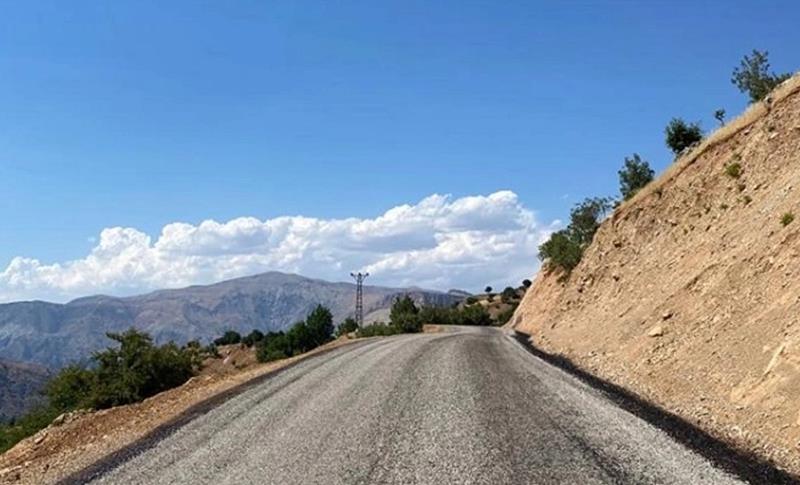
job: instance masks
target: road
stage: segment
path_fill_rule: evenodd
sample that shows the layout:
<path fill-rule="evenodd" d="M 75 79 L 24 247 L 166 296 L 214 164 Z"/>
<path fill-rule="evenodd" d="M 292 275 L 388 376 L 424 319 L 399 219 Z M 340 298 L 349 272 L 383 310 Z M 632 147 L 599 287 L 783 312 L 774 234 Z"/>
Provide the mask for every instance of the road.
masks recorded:
<path fill-rule="evenodd" d="M 408 335 L 355 343 L 300 363 L 197 418 L 137 456 L 96 478 L 92 483 L 113 484 L 437 484 L 593 484 L 598 483 L 719 484 L 740 483 L 671 439 L 666 434 L 609 402 L 602 394 L 533 356 L 496 328 L 457 328 L 445 333 Z"/>

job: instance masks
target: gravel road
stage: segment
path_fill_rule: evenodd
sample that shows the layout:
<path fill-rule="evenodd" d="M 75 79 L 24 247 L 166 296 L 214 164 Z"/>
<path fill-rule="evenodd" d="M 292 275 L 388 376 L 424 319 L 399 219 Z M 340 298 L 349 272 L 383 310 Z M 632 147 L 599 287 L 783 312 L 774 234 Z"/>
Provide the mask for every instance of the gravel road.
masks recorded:
<path fill-rule="evenodd" d="M 115 484 L 415 484 L 656 484 L 712 484 L 741 483 L 722 472 L 657 429 L 612 404 L 599 393 L 561 371 L 537 359 L 500 330 L 489 328 L 456 328 L 446 333 L 409 335 L 357 343 L 302 362 L 195 419 L 138 456 L 96 478 L 92 483 Z"/>

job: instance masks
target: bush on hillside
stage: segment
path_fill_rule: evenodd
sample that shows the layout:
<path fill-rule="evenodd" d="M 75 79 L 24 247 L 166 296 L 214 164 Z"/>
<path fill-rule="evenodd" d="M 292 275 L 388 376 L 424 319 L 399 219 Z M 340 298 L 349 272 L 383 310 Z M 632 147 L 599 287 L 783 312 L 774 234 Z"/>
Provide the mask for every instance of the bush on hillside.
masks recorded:
<path fill-rule="evenodd" d="M 252 347 L 258 343 L 264 338 L 264 333 L 257 329 L 255 329 L 246 336 L 240 341 L 248 347 Z"/>
<path fill-rule="evenodd" d="M 286 333 L 281 332 L 275 333 L 271 332 L 263 336 L 256 349 L 257 359 L 261 362 L 268 362 L 289 357 L 307 352 L 330 341 L 332 337 L 334 329 L 331 312 L 325 306 L 319 305 L 307 316 L 305 321 L 296 322 Z"/>
<path fill-rule="evenodd" d="M 90 408 L 101 409 L 117 405 L 134 403 L 163 391 L 184 384 L 196 371 L 202 349 L 198 343 L 180 347 L 171 342 L 161 346 L 155 345 L 148 334 L 132 329 L 120 334 L 110 333 L 106 335 L 119 345 L 95 353 L 92 357 L 92 364 L 87 368 L 76 365 L 66 366 L 48 382 L 45 388 L 46 404 L 39 406 L 15 422 L 0 427 L 0 452 L 11 447 L 20 440 L 35 433 L 50 424 L 55 417 L 62 413 L 80 408 Z"/>
<path fill-rule="evenodd" d="M 390 325 L 397 327 L 402 333 L 416 333 L 422 330 L 423 323 L 419 316 L 419 310 L 413 300 L 407 295 L 395 299 L 390 312 Z"/>
<path fill-rule="evenodd" d="M 467 325 L 486 326 L 494 324 L 486 308 L 480 305 L 474 305 L 461 308 L 450 308 L 430 306 L 425 306 L 420 310 L 419 317 L 422 322 L 427 324 L 442 325 Z"/>
<path fill-rule="evenodd" d="M 513 288 L 509 286 L 505 288 L 501 294 L 501 300 L 503 303 L 507 303 L 512 300 L 516 298 L 517 298 L 517 291 Z"/>
<path fill-rule="evenodd" d="M 259 362 L 269 362 L 286 358 L 292 355 L 292 347 L 289 338 L 282 332 L 274 333 L 270 332 L 260 341 L 256 347 L 256 357 Z"/>
<path fill-rule="evenodd" d="M 519 303 L 514 303 L 511 307 L 505 310 L 497 315 L 497 325 L 504 325 L 510 320 L 514 313 Z"/>
<path fill-rule="evenodd" d="M 592 241 L 595 233 L 608 212 L 614 207 L 614 200 L 607 197 L 595 197 L 593 198 L 588 198 L 575 206 L 570 213 L 570 222 L 568 229 L 571 238 L 583 248 L 589 245 Z"/>
<path fill-rule="evenodd" d="M 566 229 L 553 233 L 549 239 L 539 247 L 539 258 L 547 263 L 548 267 L 562 269 L 568 274 L 580 262 L 584 250 L 592 242 L 594 235 L 608 212 L 613 206 L 613 200 L 605 197 L 586 198 L 574 207 L 570 214 L 570 223 Z"/>
<path fill-rule="evenodd" d="M 672 150 L 675 155 L 679 154 L 687 148 L 702 140 L 703 136 L 702 130 L 699 124 L 695 123 L 687 123 L 683 120 L 679 118 L 673 118 L 669 123 L 665 129 L 666 137 L 666 145 Z"/>
<path fill-rule="evenodd" d="M 763 99 L 776 87 L 791 76 L 789 73 L 777 74 L 770 72 L 770 65 L 767 51 L 760 51 L 753 49 L 751 56 L 745 55 L 741 61 L 740 66 L 734 69 L 731 81 L 742 93 L 748 93 L 751 102 L 756 102 Z"/>
<path fill-rule="evenodd" d="M 336 330 L 336 336 L 340 337 L 356 331 L 359 329 L 358 324 L 355 319 L 351 318 L 347 318 L 341 323 L 339 325 Z"/>
<path fill-rule="evenodd" d="M 236 344 L 240 343 L 242 339 L 240 334 L 237 331 L 229 330 L 224 333 L 222 337 L 215 339 L 213 343 L 218 346 Z"/>
<path fill-rule="evenodd" d="M 558 267 L 568 272 L 575 268 L 581 260 L 582 254 L 582 250 L 581 245 L 574 240 L 568 230 L 562 230 L 553 233 L 547 241 L 539 246 L 539 258 L 543 261 L 550 267 Z"/>
<path fill-rule="evenodd" d="M 624 200 L 627 200 L 634 196 L 638 191 L 652 181 L 654 177 L 654 171 L 650 168 L 649 163 L 641 158 L 638 154 L 634 153 L 632 158 L 625 157 L 623 168 L 619 170 L 620 192 Z"/>
<path fill-rule="evenodd" d="M 331 340 L 335 329 L 332 315 L 329 309 L 319 304 L 306 318 L 306 326 L 307 324 L 310 339 L 309 343 L 312 348 L 325 344 Z"/>
<path fill-rule="evenodd" d="M 524 279 L 522 282 L 522 286 L 526 289 L 530 288 L 532 285 L 532 284 L 531 280 L 527 279 Z"/>
<path fill-rule="evenodd" d="M 361 338 L 380 336 L 389 336 L 403 333 L 401 329 L 393 325 L 387 325 L 376 321 L 375 323 L 359 328 L 356 335 Z"/>
<path fill-rule="evenodd" d="M 137 402 L 163 391 L 181 385 L 194 374 L 192 355 L 171 342 L 161 346 L 154 345 L 150 336 L 142 332 L 132 329 L 120 334 L 108 333 L 109 338 L 119 343 L 118 347 L 95 353 L 93 357 L 96 366 L 93 370 L 94 382 L 91 401 L 94 408 L 103 408 Z"/>
<path fill-rule="evenodd" d="M 729 164 L 725 168 L 725 172 L 729 177 L 737 179 L 741 177 L 742 171 L 742 165 L 738 162 L 734 162 Z"/>

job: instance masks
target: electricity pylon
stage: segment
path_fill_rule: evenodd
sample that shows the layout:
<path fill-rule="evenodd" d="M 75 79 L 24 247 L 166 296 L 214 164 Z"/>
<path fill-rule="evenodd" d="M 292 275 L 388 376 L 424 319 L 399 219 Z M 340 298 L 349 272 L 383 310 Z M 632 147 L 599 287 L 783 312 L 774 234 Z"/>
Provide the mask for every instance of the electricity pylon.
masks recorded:
<path fill-rule="evenodd" d="M 356 281 L 357 288 L 356 289 L 356 298 L 355 319 L 360 329 L 363 325 L 363 321 L 364 317 L 363 312 L 363 282 L 365 278 L 369 276 L 369 273 L 363 273 L 360 272 L 356 273 L 350 273 L 351 277 L 353 277 Z"/>

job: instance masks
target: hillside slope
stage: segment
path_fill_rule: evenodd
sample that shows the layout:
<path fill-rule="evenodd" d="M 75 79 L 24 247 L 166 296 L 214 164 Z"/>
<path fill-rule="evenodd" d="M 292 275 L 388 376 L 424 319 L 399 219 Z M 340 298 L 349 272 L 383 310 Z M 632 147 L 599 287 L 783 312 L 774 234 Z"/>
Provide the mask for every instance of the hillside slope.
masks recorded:
<path fill-rule="evenodd" d="M 36 365 L 13 362 L 0 359 L 0 423 L 20 416 L 38 401 L 42 390 L 50 374 L 47 369 Z"/>
<path fill-rule="evenodd" d="M 625 387 L 725 439 L 800 473 L 800 78 L 796 75 L 770 96 L 674 163 L 667 172 L 603 222 L 583 260 L 565 282 L 555 273 L 541 272 L 512 319 L 512 326 L 531 335 L 534 344 L 546 351 L 562 355 L 598 376 Z M 743 171 L 738 178 L 725 171 L 731 163 L 739 163 Z M 783 214 L 795 214 L 798 219 L 784 226 Z"/>
<path fill-rule="evenodd" d="M 353 313 L 355 285 L 348 283 L 335 283 L 276 272 L 270 272 L 209 285 L 159 291 L 143 295 L 124 298 L 97 296 L 78 299 L 63 305 L 44 302 L 21 302 L 0 305 L 0 355 L 9 359 L 36 363 L 55 368 L 75 360 L 87 358 L 94 351 L 107 347 L 110 343 L 104 333 L 122 331 L 133 326 L 151 334 L 160 342 L 174 340 L 180 343 L 195 339 L 209 341 L 229 329 L 245 333 L 257 328 L 263 331 L 284 330 L 303 318 L 318 304 L 323 304 L 331 310 L 337 323 Z M 440 305 L 450 305 L 462 297 L 433 291 L 365 286 L 364 291 L 364 306 L 366 314 L 380 314 L 380 310 L 387 309 L 398 295 L 410 294 L 416 301 Z"/>

